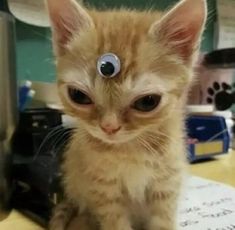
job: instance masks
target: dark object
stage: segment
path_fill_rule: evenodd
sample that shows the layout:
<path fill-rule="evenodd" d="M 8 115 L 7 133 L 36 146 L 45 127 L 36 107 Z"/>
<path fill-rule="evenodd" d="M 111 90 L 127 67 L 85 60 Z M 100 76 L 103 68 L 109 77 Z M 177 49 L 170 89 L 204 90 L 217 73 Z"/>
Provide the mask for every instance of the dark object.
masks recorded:
<path fill-rule="evenodd" d="M 17 83 L 16 76 L 16 66 L 15 43 L 15 22 L 14 17 L 7 13 L 0 11 L 0 211 L 6 211 L 9 207 L 9 199 L 11 192 L 11 151 L 10 140 L 15 130 L 16 125 L 18 120 L 17 101 L 17 92 L 16 87 Z M 2 6 L 2 0 L 0 4 L 5 10 L 6 0 Z"/>
<path fill-rule="evenodd" d="M 12 186 L 11 173 L 12 163 L 11 154 L 1 153 L 0 154 L 0 210 L 6 212 L 10 210 L 11 206 L 9 202 L 11 196 L 12 190 L 11 191 Z"/>
<path fill-rule="evenodd" d="M 2 0 L 2 2 L 0 4 L 0 10 L 2 10 L 6 12 L 9 12 L 7 1 L 8 0 Z"/>
<path fill-rule="evenodd" d="M 205 55 L 203 64 L 208 67 L 213 68 L 235 68 L 235 48 L 228 48 L 230 49 L 226 49 L 216 50 L 211 52 Z"/>
<path fill-rule="evenodd" d="M 229 147 L 230 139 L 226 124 L 224 117 L 214 116 L 191 116 L 187 119 L 186 123 L 188 138 L 195 141 L 194 143 L 190 143 L 188 147 L 188 156 L 189 162 L 196 162 L 205 159 L 209 159 L 214 156 L 228 153 Z"/>
<path fill-rule="evenodd" d="M 52 129 L 62 124 L 61 114 L 59 111 L 50 109 L 29 109 L 31 110 L 26 110 L 20 114 L 19 124 L 14 135 L 12 148 L 14 153 L 17 154 L 28 157 L 33 157 L 39 150 L 39 148 L 47 133 Z"/>
<path fill-rule="evenodd" d="M 60 111 L 49 109 L 32 109 L 21 113 L 19 124 L 13 139 L 13 148 L 15 151 L 13 155 L 13 170 L 14 192 L 12 198 L 12 203 L 13 207 L 28 215 L 42 225 L 45 227 L 50 217 L 52 209 L 56 203 L 60 200 L 63 195 L 63 192 L 60 186 L 61 177 L 60 166 L 64 149 L 69 139 L 72 130 L 69 128 L 65 128 L 62 123 L 62 115 Z"/>
<path fill-rule="evenodd" d="M 232 94 L 230 94 L 225 91 L 222 91 L 217 94 L 216 93 L 215 100 L 216 109 L 220 111 L 228 110 L 233 104 L 234 102 L 234 95 Z"/>
<path fill-rule="evenodd" d="M 103 62 L 100 68 L 101 73 L 105 76 L 110 76 L 114 74 L 115 70 L 115 69 L 114 65 L 110 62 Z"/>

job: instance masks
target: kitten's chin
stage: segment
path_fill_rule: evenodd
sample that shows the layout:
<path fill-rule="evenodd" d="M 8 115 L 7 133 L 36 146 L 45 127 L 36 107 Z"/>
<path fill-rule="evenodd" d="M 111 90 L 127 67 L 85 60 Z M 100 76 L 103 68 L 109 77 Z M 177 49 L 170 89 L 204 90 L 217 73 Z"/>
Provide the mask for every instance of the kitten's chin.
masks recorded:
<path fill-rule="evenodd" d="M 117 135 L 109 136 L 101 135 L 97 136 L 99 135 L 95 136 L 93 135 L 94 138 L 98 139 L 103 142 L 107 144 L 121 144 L 126 143 L 132 140 L 132 138 L 127 138 L 121 137 Z"/>

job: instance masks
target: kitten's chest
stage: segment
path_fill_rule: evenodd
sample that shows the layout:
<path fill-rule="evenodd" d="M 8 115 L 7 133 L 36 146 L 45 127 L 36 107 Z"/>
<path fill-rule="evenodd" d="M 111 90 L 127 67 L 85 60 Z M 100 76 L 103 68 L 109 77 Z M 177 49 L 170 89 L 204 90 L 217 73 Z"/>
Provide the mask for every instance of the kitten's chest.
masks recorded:
<path fill-rule="evenodd" d="M 132 165 L 130 164 L 125 166 L 125 171 L 124 169 L 120 177 L 123 191 L 123 194 L 124 202 L 129 211 L 130 218 L 132 219 L 132 222 L 138 226 L 142 226 L 142 225 L 146 220 L 149 214 L 149 210 L 147 202 L 147 195 L 147 190 L 152 184 L 153 183 L 154 171 L 144 165 Z"/>
<path fill-rule="evenodd" d="M 133 201 L 133 203 L 144 203 L 146 199 L 145 194 L 146 194 L 146 190 L 150 185 L 152 181 L 154 176 L 154 172 L 153 169 L 148 168 L 143 164 L 136 164 L 126 163 L 128 164 L 123 164 L 123 166 L 122 170 L 120 174 L 120 180 L 122 188 L 129 200 Z"/>

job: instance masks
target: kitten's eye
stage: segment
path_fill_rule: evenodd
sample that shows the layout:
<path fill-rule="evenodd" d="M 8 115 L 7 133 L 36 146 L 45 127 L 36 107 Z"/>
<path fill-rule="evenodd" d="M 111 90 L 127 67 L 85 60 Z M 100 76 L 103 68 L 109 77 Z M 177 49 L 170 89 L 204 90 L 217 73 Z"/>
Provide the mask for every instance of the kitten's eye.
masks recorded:
<path fill-rule="evenodd" d="M 143 112 L 149 112 L 153 110 L 159 105 L 161 100 L 161 96 L 159 95 L 149 95 L 142 97 L 135 101 L 132 107 L 136 110 Z"/>
<path fill-rule="evenodd" d="M 97 63 L 97 68 L 100 75 L 106 78 L 111 78 L 117 75 L 120 71 L 120 61 L 118 57 L 114 54 L 110 53 L 106 54 L 105 54 L 100 57 Z"/>
<path fill-rule="evenodd" d="M 86 94 L 79 90 L 74 87 L 68 87 L 68 94 L 71 100 L 72 101 L 77 104 L 82 105 L 88 105 L 93 104 L 93 103 L 89 96 L 86 95 Z"/>

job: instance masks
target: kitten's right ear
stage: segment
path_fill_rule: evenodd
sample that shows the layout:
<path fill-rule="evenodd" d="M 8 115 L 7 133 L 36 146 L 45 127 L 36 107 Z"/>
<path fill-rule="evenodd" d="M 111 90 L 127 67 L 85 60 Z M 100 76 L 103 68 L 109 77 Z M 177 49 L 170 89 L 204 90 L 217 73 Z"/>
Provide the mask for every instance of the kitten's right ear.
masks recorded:
<path fill-rule="evenodd" d="M 55 55 L 59 55 L 63 54 L 69 41 L 71 40 L 74 35 L 79 35 L 80 32 L 88 29 L 94 25 L 92 19 L 84 9 L 74 0 L 46 0 L 49 14 L 51 22 L 53 41 Z"/>

